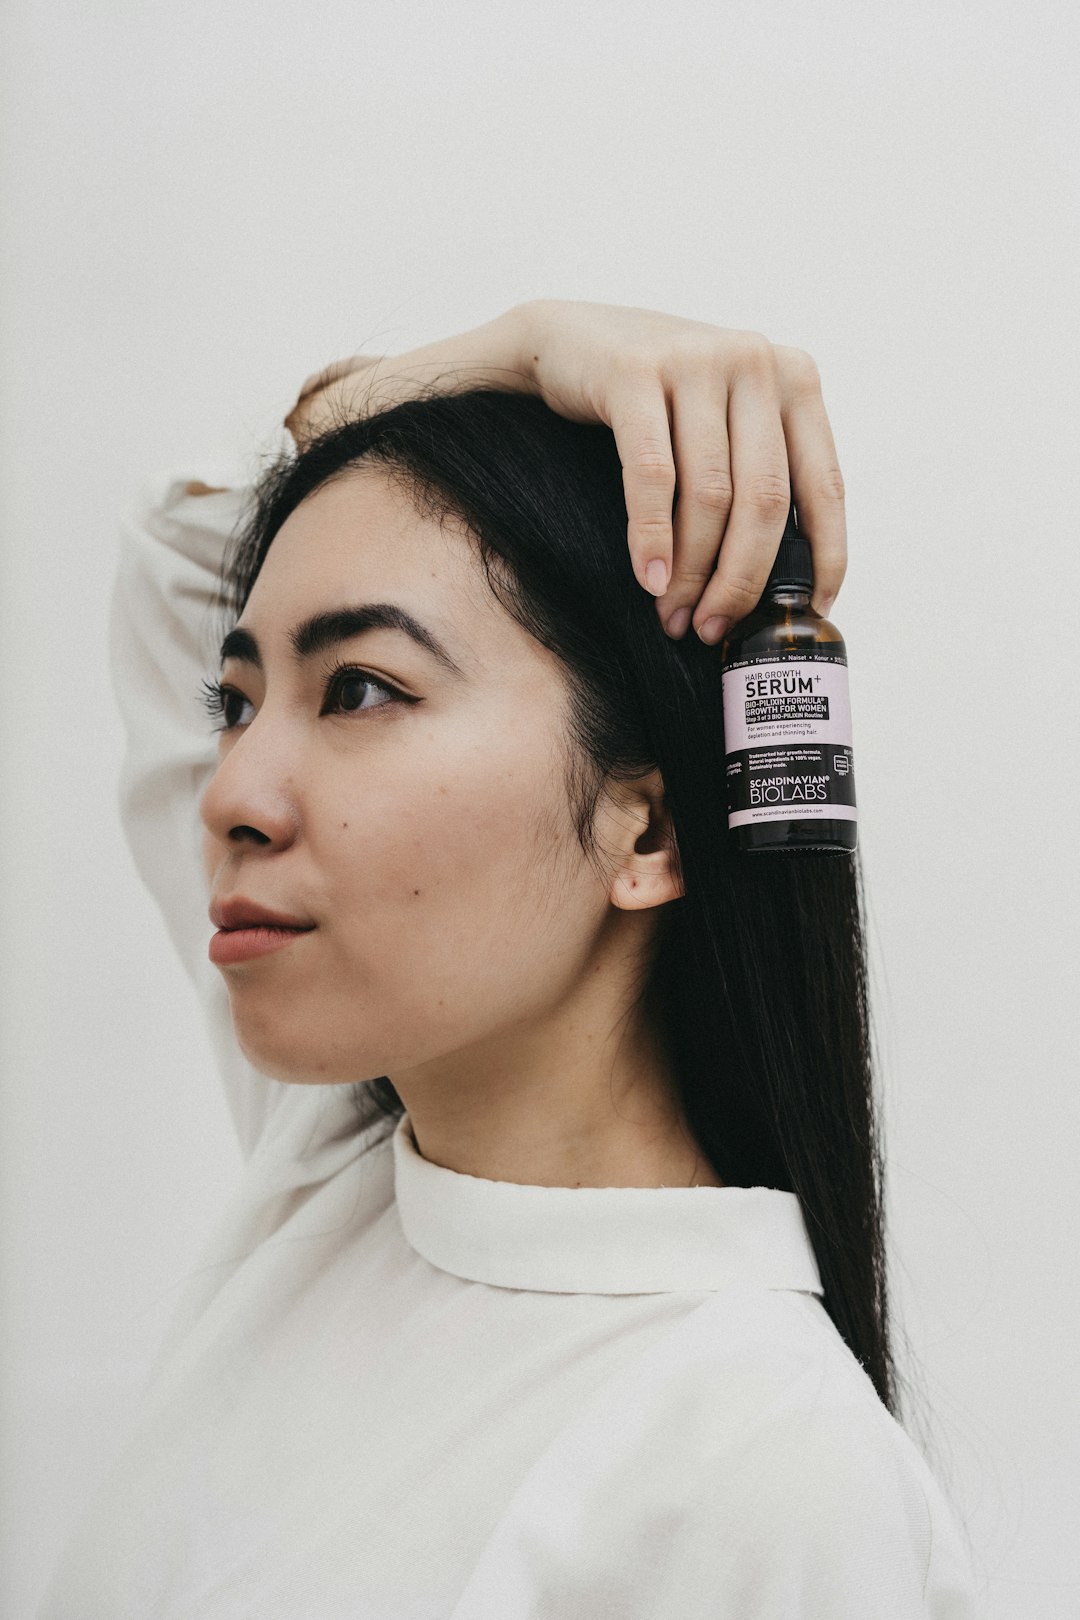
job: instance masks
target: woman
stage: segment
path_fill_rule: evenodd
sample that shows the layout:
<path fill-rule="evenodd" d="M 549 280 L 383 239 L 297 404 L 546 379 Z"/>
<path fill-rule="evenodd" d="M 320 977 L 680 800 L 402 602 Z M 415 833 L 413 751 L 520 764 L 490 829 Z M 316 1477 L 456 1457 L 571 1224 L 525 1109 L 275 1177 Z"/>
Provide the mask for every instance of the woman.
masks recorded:
<path fill-rule="evenodd" d="M 70 1547 L 41 1614 L 49 1620 L 258 1616 L 262 1620 L 802 1617 L 960 1620 L 975 1613 L 966 1556 L 944 1496 L 895 1415 L 856 870 L 849 857 L 740 858 L 725 843 L 718 649 L 671 618 L 740 617 L 761 595 L 793 493 L 814 548 L 819 606 L 838 590 L 844 567 L 842 489 L 813 362 L 760 338 L 641 312 L 541 303 L 394 362 L 339 364 L 311 380 L 287 421 L 297 443 L 246 491 L 174 479 L 126 533 L 111 623 L 116 689 L 130 737 L 121 796 L 132 851 L 205 1002 L 247 1165 L 234 1201 L 175 1315 L 129 1437 Z M 205 688 L 218 737 L 196 710 L 199 678 L 221 663 Z"/>

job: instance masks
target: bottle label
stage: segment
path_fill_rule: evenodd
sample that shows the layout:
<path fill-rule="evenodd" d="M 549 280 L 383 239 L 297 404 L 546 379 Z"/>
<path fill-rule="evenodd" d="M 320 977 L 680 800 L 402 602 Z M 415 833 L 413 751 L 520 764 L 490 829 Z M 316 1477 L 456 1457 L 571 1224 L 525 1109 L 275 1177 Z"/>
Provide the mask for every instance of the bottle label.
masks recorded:
<path fill-rule="evenodd" d="M 722 673 L 729 828 L 771 820 L 856 819 L 847 657 L 823 650 L 803 650 L 754 658 L 733 659 Z"/>

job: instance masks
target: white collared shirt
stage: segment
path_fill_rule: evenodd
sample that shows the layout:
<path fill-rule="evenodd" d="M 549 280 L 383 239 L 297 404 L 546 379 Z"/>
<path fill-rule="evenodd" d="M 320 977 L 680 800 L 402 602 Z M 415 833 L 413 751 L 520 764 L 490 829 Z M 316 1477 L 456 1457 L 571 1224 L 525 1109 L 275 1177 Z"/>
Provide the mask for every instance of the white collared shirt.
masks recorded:
<path fill-rule="evenodd" d="M 974 1582 L 955 1516 L 919 1450 L 886 1409 L 824 1309 L 819 1270 L 796 1194 L 764 1187 L 560 1188 L 491 1181 L 439 1167 L 420 1156 L 408 1114 L 359 1129 L 347 1086 L 287 1086 L 256 1073 L 235 1043 L 222 976 L 210 963 L 197 801 L 217 755 L 197 689 L 212 667 L 220 624 L 209 611 L 224 543 L 247 492 L 191 497 L 180 479 L 150 489 L 124 534 L 110 627 L 116 690 L 129 735 L 120 802 L 131 849 L 203 1000 L 245 1162 L 235 1194 L 182 1296 L 131 1425 L 56 1572 L 39 1620 L 728 1620 L 975 1620 Z"/>

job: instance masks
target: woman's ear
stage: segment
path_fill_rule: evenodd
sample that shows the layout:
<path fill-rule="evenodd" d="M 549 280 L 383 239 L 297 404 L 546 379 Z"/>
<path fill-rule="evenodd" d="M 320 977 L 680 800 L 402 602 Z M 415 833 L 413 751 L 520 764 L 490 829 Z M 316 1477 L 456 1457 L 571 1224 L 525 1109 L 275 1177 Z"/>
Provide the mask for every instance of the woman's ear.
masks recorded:
<path fill-rule="evenodd" d="M 675 834 L 659 770 L 654 770 L 631 784 L 619 784 L 616 790 L 617 800 L 611 811 L 609 835 L 606 846 L 613 864 L 609 899 L 613 905 L 626 910 L 645 909 L 661 905 L 682 896 L 684 891 L 677 867 Z"/>

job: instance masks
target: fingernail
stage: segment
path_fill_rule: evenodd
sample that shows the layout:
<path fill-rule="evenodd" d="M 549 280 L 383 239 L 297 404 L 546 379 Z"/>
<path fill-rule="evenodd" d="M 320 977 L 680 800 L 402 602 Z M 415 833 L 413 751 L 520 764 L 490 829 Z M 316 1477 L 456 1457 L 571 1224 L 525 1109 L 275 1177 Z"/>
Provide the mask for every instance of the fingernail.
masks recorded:
<path fill-rule="evenodd" d="M 819 612 L 822 617 L 827 617 L 828 614 L 836 598 L 832 595 L 823 599 Z"/>
<path fill-rule="evenodd" d="M 653 559 L 648 564 L 645 571 L 646 587 L 655 596 L 662 596 L 667 588 L 669 577 L 668 565 L 662 559 Z"/>
<path fill-rule="evenodd" d="M 673 638 L 678 638 L 684 634 L 689 624 L 692 614 L 691 608 L 684 606 L 674 611 L 667 620 L 664 627 L 667 634 Z"/>
<path fill-rule="evenodd" d="M 709 617 L 698 629 L 699 639 L 708 644 L 713 644 L 721 639 L 727 628 L 730 621 L 723 617 Z"/>

